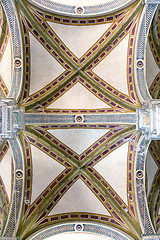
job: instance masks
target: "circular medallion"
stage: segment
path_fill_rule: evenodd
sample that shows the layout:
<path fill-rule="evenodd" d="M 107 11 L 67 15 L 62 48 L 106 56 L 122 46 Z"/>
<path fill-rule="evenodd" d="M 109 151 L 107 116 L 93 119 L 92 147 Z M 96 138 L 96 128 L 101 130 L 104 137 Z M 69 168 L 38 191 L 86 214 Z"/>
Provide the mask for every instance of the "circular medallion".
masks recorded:
<path fill-rule="evenodd" d="M 75 228 L 76 231 L 82 231 L 83 230 L 83 226 L 81 224 L 77 224 Z"/>
<path fill-rule="evenodd" d="M 143 68 L 144 64 L 142 60 L 138 60 L 137 63 L 137 67 L 139 68 Z"/>
<path fill-rule="evenodd" d="M 23 177 L 23 172 L 21 170 L 17 170 L 16 173 L 16 178 L 18 179 L 22 179 Z"/>
<path fill-rule="evenodd" d="M 76 11 L 78 14 L 82 14 L 84 10 L 83 9 L 82 7 L 78 7 L 77 6 Z"/>
<path fill-rule="evenodd" d="M 136 173 L 136 177 L 140 179 L 143 178 L 143 171 L 142 170 L 138 170 Z"/>
<path fill-rule="evenodd" d="M 16 68 L 22 67 L 21 66 L 21 59 L 17 58 L 16 58 L 14 63 Z"/>
<path fill-rule="evenodd" d="M 82 115 L 76 115 L 75 117 L 75 121 L 78 123 L 80 123 L 84 121 L 84 119 Z"/>

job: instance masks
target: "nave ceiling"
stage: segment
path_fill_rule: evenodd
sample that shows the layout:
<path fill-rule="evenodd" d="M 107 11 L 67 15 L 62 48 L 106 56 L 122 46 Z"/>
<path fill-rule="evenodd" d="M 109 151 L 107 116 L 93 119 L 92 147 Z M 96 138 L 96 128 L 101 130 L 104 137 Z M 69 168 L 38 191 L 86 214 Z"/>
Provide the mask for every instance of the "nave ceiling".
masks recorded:
<path fill-rule="evenodd" d="M 141 109 L 145 102 L 154 99 L 159 99 L 160 62 L 159 58 L 160 34 L 160 19 L 158 1 L 153 2 L 133 1 L 105 1 L 99 0 L 96 4 L 88 0 L 87 2 L 73 1 L 20 0 L 13 1 L 1 0 L 0 23 L 0 99 L 14 99 L 18 108 L 22 113 L 22 119 L 18 118 L 25 126 L 9 139 L 2 139 L 0 147 L 0 237 L 23 239 L 44 239 L 58 232 L 83 232 L 98 233 L 106 239 L 140 239 L 144 236 L 158 234 L 160 226 L 159 178 L 160 174 L 160 144 L 158 139 L 151 141 L 144 137 L 144 133 L 137 129 L 137 109 Z"/>

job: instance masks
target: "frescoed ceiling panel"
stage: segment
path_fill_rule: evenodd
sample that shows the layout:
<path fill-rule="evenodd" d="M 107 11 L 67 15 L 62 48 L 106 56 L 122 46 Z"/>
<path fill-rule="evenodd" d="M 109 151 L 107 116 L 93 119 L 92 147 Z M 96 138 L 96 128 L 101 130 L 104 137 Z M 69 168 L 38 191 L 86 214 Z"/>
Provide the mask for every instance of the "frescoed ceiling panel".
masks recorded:
<path fill-rule="evenodd" d="M 113 188 L 118 194 L 125 203 L 127 205 L 128 205 L 127 190 L 127 167 L 128 147 L 128 143 L 125 143 L 125 144 L 121 146 L 112 152 L 108 155 L 101 161 L 96 165 L 95 165 L 94 169 L 100 173 Z"/>
<path fill-rule="evenodd" d="M 41 193 L 65 168 L 62 165 L 56 162 L 55 160 L 44 153 L 37 148 L 33 146 L 31 146 L 32 158 L 32 186 L 31 205 L 33 202 Z M 48 176 L 46 178 L 46 171 Z M 43 169 L 42 167 L 43 165 Z"/>
<path fill-rule="evenodd" d="M 6 192 L 8 196 L 9 202 L 11 199 L 11 193 L 12 185 L 11 187 L 12 180 L 11 182 L 12 178 L 12 161 L 13 155 L 11 149 L 8 144 L 7 142 L 3 145 L 2 149 L 3 153 L 3 155 L 0 160 L 0 176 L 6 190 Z"/>
<path fill-rule="evenodd" d="M 159 67 L 157 65 L 156 61 L 155 61 L 151 50 L 148 42 L 147 40 L 146 51 L 146 63 L 147 67 L 146 76 L 148 87 L 150 88 L 151 85 L 154 79 L 155 79 L 159 72 Z"/>
<path fill-rule="evenodd" d="M 30 55 L 31 72 L 30 77 L 30 90 L 29 94 L 31 95 L 36 92 L 40 89 L 44 87 L 51 82 L 65 71 L 65 69 L 48 53 L 36 39 L 36 38 L 29 34 L 30 42 L 30 46 L 31 50 Z M 43 69 L 43 71 L 40 71 L 40 69 Z"/>
<path fill-rule="evenodd" d="M 99 25 L 95 25 L 89 26 L 91 25 L 83 26 L 82 25 L 82 30 L 80 26 L 69 25 L 59 24 L 52 22 L 48 22 L 52 29 L 60 38 L 63 42 L 73 53 L 77 58 L 81 58 L 83 54 L 85 54 L 88 50 L 89 49 L 94 47 L 94 45 L 105 32 L 109 29 L 112 24 L 113 23 L 107 23 Z M 65 31 L 65 35 L 63 34 Z"/>
<path fill-rule="evenodd" d="M 64 88 L 60 89 L 60 90 L 59 94 L 55 94 L 54 92 L 54 97 L 62 95 L 61 94 L 62 91 L 63 93 L 67 90 Z M 87 59 L 92 58 L 91 57 L 94 53 L 89 52 L 88 51 L 87 56 L 91 56 Z M 59 43 L 56 41 L 61 41 L 56 39 L 58 38 L 56 37 L 54 39 L 55 41 L 55 43 L 58 47 Z M 48 28 L 45 22 L 44 21 L 44 24 L 42 24 L 43 29 Z M 123 19 L 123 17 L 119 16 L 122 14 L 118 15 L 115 16 L 122 21 Z M 72 86 L 72 83 L 73 81 L 73 83 L 77 80 L 75 79 L 76 80 L 73 79 L 67 86 L 66 84 L 66 88 L 69 84 L 70 85 Z M 70 74 L 69 72 L 66 74 L 72 79 L 74 75 L 73 74 L 69 75 L 68 74 Z M 65 49 L 63 45 L 63 49 L 62 47 L 61 51 L 65 51 L 68 55 L 68 50 L 62 50 Z M 74 56 L 73 61 L 74 61 L 76 62 L 72 64 L 73 67 L 77 61 Z M 81 78 L 80 78 L 82 83 L 84 83 L 85 79 L 84 80 L 83 74 L 81 77 L 83 77 L 83 79 Z M 84 56 L 82 59 L 81 57 L 80 63 L 82 62 L 83 64 L 84 60 Z M 57 85 L 57 81 L 55 81 L 52 85 L 56 86 Z M 92 91 L 93 93 L 97 92 L 97 89 L 93 89 Z M 34 95 L 33 98 L 29 98 L 29 102 L 32 103 L 32 99 L 34 98 Z M 47 93 L 44 88 L 43 91 L 40 92 L 44 92 L 45 96 Z M 47 89 L 49 89 L 53 88 L 53 86 L 48 86 Z M 90 77 L 85 75 L 85 78 L 86 76 L 89 81 Z M 39 39 L 42 43 L 42 38 L 40 37 L 39 38 Z M 35 36 L 35 30 L 34 30 L 32 32 Z M 99 42 L 103 42 L 104 41 L 104 38 L 102 38 L 103 41 L 99 41 Z M 51 35 L 51 30 L 49 30 L 48 31 Z M 61 76 L 59 80 L 60 82 L 61 78 L 64 79 Z M 102 86 L 106 85 L 104 82 Z M 88 71 L 86 72 L 89 74 L 91 74 Z M 85 85 L 86 86 L 88 86 L 87 82 Z M 109 31 L 106 35 L 107 37 L 108 35 Z M 78 70 L 80 70 L 78 66 L 77 65 Z M 54 57 L 56 56 L 54 53 Z M 59 60 L 61 59 L 59 58 L 58 58 Z M 94 85 L 96 84 L 94 83 L 93 83 Z M 89 88 L 88 88 L 89 90 L 91 89 Z M 127 100 L 129 101 L 128 98 Z M 121 17 L 121 19 L 119 18 Z M 46 46 L 48 46 L 47 44 Z M 94 49 L 93 51 L 95 51 Z M 48 16 L 47 17 L 48 19 Z M 39 19 L 40 21 L 40 18 Z M 53 33 L 52 34 L 53 36 Z M 95 78 L 96 80 L 96 77 Z M 68 84 L 68 81 L 67 82 Z M 51 101 L 50 102 L 51 104 Z"/>
<path fill-rule="evenodd" d="M 11 66 L 11 50 L 10 37 L 7 41 L 6 45 L 6 49 L 4 49 L 4 53 L 0 63 L 1 73 L 1 77 L 8 90 L 9 91 L 10 91 L 11 83 L 11 73 L 12 75 Z"/>
<path fill-rule="evenodd" d="M 58 202 L 54 208 L 50 213 L 49 216 L 57 214 L 67 213 L 74 212 L 80 212 L 86 214 L 84 213 L 100 214 L 110 216 L 110 214 L 103 205 L 90 190 L 85 184 L 82 180 L 79 179 L 67 192 L 62 199 Z M 80 191 L 82 193 L 80 197 L 79 194 Z M 87 199 L 86 197 L 87 195 Z"/>
<path fill-rule="evenodd" d="M 110 106 L 98 98 L 85 88 L 80 82 L 77 83 L 63 95 L 58 99 L 48 106 L 47 108 L 52 109 L 91 109 L 106 108 L 110 108 Z M 72 99 L 72 101 L 69 100 Z"/>
<path fill-rule="evenodd" d="M 148 176 L 147 181 L 147 190 L 148 188 L 147 193 L 148 194 L 151 189 L 152 184 L 155 174 L 157 173 L 158 167 L 151 155 L 149 151 L 148 153 L 146 162 L 146 166 L 147 172 L 148 173 L 147 176 Z"/>
<path fill-rule="evenodd" d="M 93 69 L 94 74 L 95 73 L 104 80 L 112 86 L 121 92 L 127 95 L 128 95 L 127 73 L 127 63 L 126 58 L 127 60 L 128 44 L 129 36 L 127 35 L 109 55 L 99 64 Z M 120 86 L 119 82 L 120 80 L 121 84 Z M 117 59 L 116 56 L 119 56 Z M 116 75 L 115 76 L 115 77 L 112 76 Z M 116 65 L 116 70 L 115 68 Z"/>
<path fill-rule="evenodd" d="M 96 141 L 100 141 L 106 133 L 110 131 L 109 130 L 103 129 L 97 129 L 96 133 L 94 129 L 55 129 L 49 130 L 48 130 L 51 134 L 57 138 L 72 149 L 73 150 L 80 155 L 88 148 L 92 145 L 94 145 Z M 87 137 L 90 136 L 89 138 Z"/>
<path fill-rule="evenodd" d="M 94 225 L 93 230 L 100 227 L 107 239 L 131 239 L 140 240 L 144 230 L 137 202 L 136 183 L 142 179 L 137 177 L 136 167 L 139 145 L 142 133 L 136 129 L 137 119 L 136 110 L 142 107 L 138 94 L 135 70 L 136 66 L 135 53 L 138 28 L 142 22 L 141 15 L 145 4 L 142 0 L 132 1 L 118 1 L 120 3 L 98 0 L 92 10 L 97 9 L 98 4 L 105 3 L 108 9 L 115 5 L 112 11 L 103 13 L 104 5 L 100 15 L 93 14 L 87 15 L 91 1 L 83 2 L 76 1 L 75 14 L 58 14 L 49 8 L 58 3 L 49 0 L 48 11 L 41 5 L 46 4 L 46 0 L 17 0 L 14 7 L 15 15 L 20 23 L 18 27 L 23 51 L 19 62 L 15 60 L 15 52 L 12 53 L 14 43 L 7 31 L 7 26 L 4 19 L 5 32 L 7 48 L 4 41 L 0 41 L 0 73 L 1 77 L 0 86 L 3 97 L 7 97 L 14 88 L 18 92 L 22 84 L 22 91 L 15 97 L 17 106 L 24 109 L 24 123 L 25 127 L 6 143 L 9 149 L 5 151 L 2 146 L 0 154 L 4 154 L 0 162 L 0 209 L 0 228 L 2 237 L 16 237 L 20 240 L 29 239 L 38 239 L 37 235 L 49 229 L 67 224 L 72 224 L 73 231 L 80 231 L 89 223 Z M 153 224 L 156 233 L 159 227 L 160 218 L 158 209 L 160 204 L 158 195 L 159 191 L 159 141 L 152 141 L 149 147 L 146 170 L 147 176 L 146 186 L 148 197 L 147 201 L 144 191 L 144 198 L 148 204 L 151 219 L 149 223 Z M 153 32 L 151 27 L 146 50 L 147 54 L 146 59 L 148 87 L 152 97 L 160 97 L 157 93 L 159 82 L 157 78 L 159 73 L 154 54 L 152 43 Z M 13 73 L 18 74 L 22 70 L 20 85 L 18 86 L 18 77 L 13 80 Z M 0 2 L 5 9 L 4 1 L 8 4 L 13 4 L 5 0 Z M 65 10 L 70 8 L 74 1 L 70 1 L 69 5 Z M 80 230 L 75 226 L 80 221 Z M 78 8 L 78 4 L 87 5 Z M 2 48 L 6 49 L 3 57 Z"/>
<path fill-rule="evenodd" d="M 6 97 L 8 94 L 8 89 L 10 89 L 11 81 L 11 49 L 9 33 L 9 29 L 5 15 L 2 10 L 1 23 L 1 29 L 2 29 L 0 37 L 1 44 L 0 51 L 0 64 L 1 68 L 0 83 L 0 94 L 2 97 Z"/>

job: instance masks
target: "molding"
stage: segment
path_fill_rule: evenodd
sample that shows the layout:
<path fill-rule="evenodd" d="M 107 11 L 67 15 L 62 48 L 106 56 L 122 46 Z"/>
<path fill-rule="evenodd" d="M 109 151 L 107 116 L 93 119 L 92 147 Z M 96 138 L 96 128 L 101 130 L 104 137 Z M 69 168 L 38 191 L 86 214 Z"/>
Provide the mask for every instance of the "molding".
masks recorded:
<path fill-rule="evenodd" d="M 138 216 L 141 229 L 143 234 L 148 235 L 150 235 L 155 234 L 155 230 L 152 223 L 150 216 L 148 207 L 147 200 L 145 185 L 145 163 L 148 149 L 150 142 L 150 140 L 146 140 L 145 137 L 146 136 L 141 135 L 137 143 L 137 148 L 135 154 L 135 160 L 134 167 L 135 165 L 134 174 L 135 196 L 135 199 Z"/>
<path fill-rule="evenodd" d="M 143 10 L 139 26 L 137 36 L 135 50 L 134 66 L 135 80 L 135 85 L 138 96 L 141 103 L 142 104 L 144 103 L 142 102 L 148 101 L 152 99 L 149 92 L 146 79 L 146 66 L 145 62 L 146 54 L 146 43 L 150 27 L 151 23 L 155 13 L 158 6 L 159 5 L 155 3 L 155 1 L 153 0 L 154 2 L 153 4 L 146 4 Z M 140 62 L 144 63 L 140 66 Z"/>
<path fill-rule="evenodd" d="M 15 5 L 15 0 L 1 0 L 1 2 L 7 18 L 10 30 L 12 45 L 12 53 L 13 57 L 12 62 L 14 65 L 13 64 L 12 76 L 12 80 L 11 89 L 8 95 L 9 98 L 14 98 L 18 101 L 22 89 L 23 77 L 23 66 L 21 66 L 17 68 L 15 64 L 14 63 L 16 59 L 20 59 L 22 63 L 23 61 L 23 52 L 22 39 L 21 34 L 19 21 L 17 11 Z"/>
<path fill-rule="evenodd" d="M 46 10 L 50 12 L 66 15 L 70 16 L 72 15 L 82 17 L 88 16 L 92 16 L 96 15 L 96 16 L 104 14 L 108 14 L 119 10 L 125 8 L 135 2 L 137 1 L 135 0 L 118 0 L 110 1 L 109 3 L 98 5 L 88 6 L 84 6 L 68 5 L 62 4 L 55 2 L 52 0 L 26 0 L 30 3 L 44 10 Z M 84 9 L 80 15 L 77 11 L 78 6 Z"/>
<path fill-rule="evenodd" d="M 3 232 L 3 236 L 8 238 L 16 235 L 18 228 L 22 210 L 22 206 L 24 194 L 24 188 L 25 180 L 24 182 L 25 176 L 25 172 L 24 159 L 22 147 L 20 141 L 18 137 L 15 138 L 17 139 L 11 140 L 13 139 L 9 140 L 10 146 L 11 146 L 14 158 L 13 157 L 14 163 L 14 172 L 13 189 L 11 199 L 11 205 L 9 214 L 7 222 L 5 228 Z"/>
<path fill-rule="evenodd" d="M 121 113 L 115 114 L 117 113 L 109 114 L 104 114 L 98 115 L 100 114 L 94 115 L 90 114 L 86 115 L 81 115 L 84 123 L 106 123 L 104 124 L 112 123 L 121 124 L 119 123 L 126 124 L 136 124 L 136 113 L 131 113 Z M 46 115 L 35 113 L 25 113 L 25 124 L 47 124 L 52 123 L 56 124 L 65 123 L 77 123 L 76 119 L 77 115 L 69 115 L 71 114 L 66 115 L 62 115 L 44 114 Z"/>
<path fill-rule="evenodd" d="M 55 226 L 50 226 L 47 228 L 40 230 L 36 232 L 32 235 L 26 238 L 26 240 L 42 240 L 55 235 L 65 233 L 77 233 L 75 232 L 95 234 L 103 236 L 109 237 L 116 240 L 131 240 L 135 239 L 133 238 L 129 235 L 129 236 L 121 231 L 119 230 L 115 230 L 114 227 L 104 226 L 105 225 L 87 223 L 77 222 L 78 223 L 59 224 Z"/>

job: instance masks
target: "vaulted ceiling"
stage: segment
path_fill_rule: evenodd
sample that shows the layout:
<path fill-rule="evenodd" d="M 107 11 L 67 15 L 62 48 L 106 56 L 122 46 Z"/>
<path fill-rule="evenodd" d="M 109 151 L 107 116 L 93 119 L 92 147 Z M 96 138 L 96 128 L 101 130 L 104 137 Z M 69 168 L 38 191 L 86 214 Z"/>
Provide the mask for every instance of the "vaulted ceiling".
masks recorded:
<path fill-rule="evenodd" d="M 159 196 L 160 170 L 160 145 L 159 140 L 149 141 L 145 140 L 143 134 L 136 129 L 136 110 L 142 107 L 143 103 L 149 99 L 159 99 L 160 91 L 159 87 L 160 73 L 160 17 L 157 3 L 145 3 L 141 0 L 135 1 L 93 1 L 76 1 L 19 0 L 13 1 L 1 0 L 0 23 L 0 97 L 15 99 L 18 107 L 24 109 L 25 128 L 17 133 L 14 139 L 3 139 L 0 146 L 0 236 L 5 237 L 16 237 L 20 239 L 44 239 L 55 234 L 69 231 L 97 233 L 103 235 L 107 239 L 141 239 L 141 235 L 157 234 L 160 227 L 160 200 Z"/>

